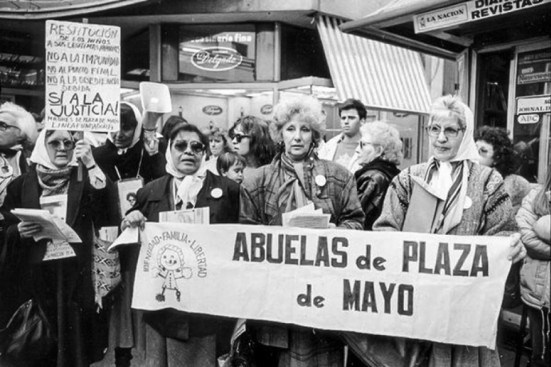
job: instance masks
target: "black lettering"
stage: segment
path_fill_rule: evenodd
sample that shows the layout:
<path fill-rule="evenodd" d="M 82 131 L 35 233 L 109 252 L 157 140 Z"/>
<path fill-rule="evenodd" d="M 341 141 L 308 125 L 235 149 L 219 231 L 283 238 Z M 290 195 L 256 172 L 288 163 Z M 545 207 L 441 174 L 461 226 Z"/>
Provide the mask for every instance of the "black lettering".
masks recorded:
<path fill-rule="evenodd" d="M 454 276 L 468 276 L 469 274 L 468 270 L 463 270 L 461 269 L 470 251 L 471 247 L 469 244 L 454 244 L 454 249 L 457 250 L 461 250 L 463 251 L 458 260 L 454 268 L 453 273 Z"/>
<path fill-rule="evenodd" d="M 265 235 L 262 233 L 251 233 L 251 262 L 260 262 L 264 261 L 265 257 L 265 247 L 264 249 L 265 241 Z"/>
<path fill-rule="evenodd" d="M 298 259 L 294 258 L 292 258 L 292 255 L 296 253 L 296 248 L 293 247 L 293 241 L 298 241 L 299 237 L 298 235 L 286 235 L 285 248 L 286 249 L 285 254 L 285 264 L 296 265 L 298 265 Z"/>
<path fill-rule="evenodd" d="M 341 237 L 334 237 L 332 241 L 332 250 L 333 254 L 341 258 L 332 258 L 331 262 L 331 266 L 337 268 L 343 268 L 347 266 L 347 253 L 343 250 L 339 250 L 339 243 L 343 248 L 348 246 L 348 242 L 347 238 Z"/>
<path fill-rule="evenodd" d="M 347 279 L 343 279 L 343 310 L 349 310 L 353 309 L 359 312 L 360 288 L 360 281 L 354 281 L 353 290 L 350 286 L 350 281 Z"/>
<path fill-rule="evenodd" d="M 369 281 L 366 281 L 364 290 L 362 306 L 362 311 L 366 312 L 369 308 L 371 308 L 371 312 L 376 313 L 378 312 L 377 307 L 374 288 L 374 283 Z"/>
<path fill-rule="evenodd" d="M 402 271 L 405 272 L 409 272 L 409 262 L 413 262 L 418 261 L 418 243 L 414 241 L 404 241 L 403 246 L 403 266 Z"/>
<path fill-rule="evenodd" d="M 318 243 L 315 266 L 320 266 L 323 261 L 323 266 L 328 267 L 330 266 L 329 257 L 329 253 L 327 239 L 326 237 L 320 237 Z"/>
<path fill-rule="evenodd" d="M 414 315 L 413 314 L 413 308 L 414 288 L 412 285 L 404 284 L 400 284 L 398 287 L 398 315 L 410 316 Z M 407 297 L 407 300 L 404 299 Z"/>
<path fill-rule="evenodd" d="M 419 273 L 433 274 L 434 273 L 433 269 L 425 267 L 425 263 L 426 247 L 426 243 L 423 241 L 420 242 L 419 259 Z"/>
<path fill-rule="evenodd" d="M 233 261 L 238 261 L 240 260 L 250 262 L 248 253 L 247 248 L 246 234 L 242 232 L 238 232 L 236 236 L 236 242 L 235 240 L 234 250 Z"/>
<path fill-rule="evenodd" d="M 283 262 L 283 241 L 284 235 L 282 234 L 278 235 L 277 252 L 277 253 L 276 257 L 273 257 L 272 242 L 272 234 L 267 234 L 267 261 L 270 263 L 274 263 L 278 264 Z"/>
<path fill-rule="evenodd" d="M 443 269 L 445 275 L 450 275 L 451 273 L 450 258 L 448 248 L 448 243 L 439 243 L 435 267 L 434 272 L 436 274 L 440 274 Z"/>
<path fill-rule="evenodd" d="M 390 283 L 389 287 L 387 288 L 386 284 L 382 282 L 380 282 L 381 291 L 383 295 L 384 299 L 384 312 L 388 314 L 392 313 L 391 312 L 391 303 L 392 295 L 394 291 L 396 284 L 394 283 Z"/>
<path fill-rule="evenodd" d="M 478 276 L 478 273 L 481 272 L 483 276 L 488 276 L 488 262 L 487 247 L 484 245 L 476 245 L 475 250 L 473 262 L 470 275 L 471 277 Z"/>
<path fill-rule="evenodd" d="M 307 238 L 306 236 L 301 236 L 300 239 L 301 244 L 300 247 L 300 265 L 310 266 L 314 264 L 314 261 L 306 258 L 306 254 L 307 244 L 306 242 Z"/>

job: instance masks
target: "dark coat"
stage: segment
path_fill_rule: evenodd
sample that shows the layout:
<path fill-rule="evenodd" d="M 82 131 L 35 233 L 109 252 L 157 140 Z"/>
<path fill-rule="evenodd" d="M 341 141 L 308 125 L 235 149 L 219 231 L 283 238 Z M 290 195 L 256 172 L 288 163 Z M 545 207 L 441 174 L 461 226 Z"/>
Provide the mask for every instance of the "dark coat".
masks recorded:
<path fill-rule="evenodd" d="M 364 230 L 372 230 L 373 224 L 381 213 L 382 208 L 385 196 L 389 185 L 392 180 L 400 171 L 393 163 L 381 159 L 377 159 L 362 166 L 355 174 L 358 192 L 362 208 L 365 214 Z"/>
<path fill-rule="evenodd" d="M 168 329 L 175 330 L 179 338 L 186 339 L 182 334 L 187 334 L 184 330 L 188 331 L 190 336 L 202 336 L 217 333 L 219 338 L 223 335 L 227 336 L 226 342 L 229 346 L 229 339 L 233 325 L 229 319 L 196 314 L 192 315 L 182 312 L 170 310 L 163 310 L 146 313 L 145 320 L 159 331 L 162 335 L 175 337 Z M 237 183 L 224 177 L 215 175 L 209 171 L 206 171 L 206 176 L 201 189 L 198 194 L 195 207 L 210 207 L 210 223 L 237 223 L 239 218 L 239 202 L 242 189 Z M 139 209 L 148 221 L 159 222 L 159 212 L 174 210 L 171 190 L 172 176 L 166 175 L 151 182 L 137 192 L 137 204 L 133 209 Z M 212 197 L 212 190 L 216 188 L 222 189 L 222 194 L 219 198 Z M 133 271 L 137 262 L 138 253 L 134 253 Z"/>
<path fill-rule="evenodd" d="M 142 139 L 131 148 L 129 148 L 125 154 L 119 155 L 116 147 L 111 141 L 107 140 L 105 144 L 99 147 L 93 149 L 94 158 L 97 164 L 110 179 L 114 182 L 120 179 L 127 179 L 139 176 L 143 178 L 145 184 L 166 174 L 165 168 L 166 162 L 165 158 L 161 151 L 161 146 L 158 153 L 151 156 L 144 149 Z M 137 171 L 140 164 L 140 157 L 143 151 L 142 163 L 139 172 Z M 119 177 L 114 167 L 116 166 L 121 176 Z"/>
<path fill-rule="evenodd" d="M 53 351 L 52 358 L 40 364 L 44 366 L 56 365 L 57 358 L 57 366 L 87 366 L 94 361 L 103 359 L 103 351 L 107 344 L 107 320 L 105 312 L 97 314 L 95 305 L 92 273 L 93 225 L 98 228 L 102 225 L 94 219 L 99 218 L 107 189 L 97 190 L 90 185 L 86 169 L 82 181 L 77 182 L 77 168 L 72 171 L 68 191 L 67 223 L 72 227 L 82 240 L 80 244 L 71 245 L 77 256 L 66 259 L 42 262 L 46 247 L 46 240 L 36 242 L 31 239 L 21 239 L 17 227 L 19 220 L 10 213 L 11 208 L 29 208 L 40 209 L 39 199 L 41 192 L 35 168 L 31 167 L 28 173 L 18 177 L 8 186 L 8 192 L 1 211 L 6 218 L 7 230 L 5 244 L 9 267 L 9 279 L 0 279 L 1 284 L 12 283 L 8 296 L 3 288 L 0 304 L 3 308 L 10 308 L 12 313 L 22 302 L 32 297 L 38 302 L 45 312 L 58 338 L 58 352 Z M 58 322 L 64 323 L 63 331 L 58 329 Z M 7 275 L 4 270 L 1 274 Z"/>

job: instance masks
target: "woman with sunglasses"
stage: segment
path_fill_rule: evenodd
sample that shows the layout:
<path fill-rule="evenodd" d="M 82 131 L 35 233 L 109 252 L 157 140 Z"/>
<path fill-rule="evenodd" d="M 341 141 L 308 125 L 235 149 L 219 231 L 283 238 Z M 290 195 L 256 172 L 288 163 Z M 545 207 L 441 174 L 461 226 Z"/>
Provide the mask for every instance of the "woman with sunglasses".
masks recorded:
<path fill-rule="evenodd" d="M 244 171 L 245 178 L 251 170 L 270 163 L 275 154 L 275 145 L 271 137 L 268 124 L 263 120 L 251 115 L 242 117 L 236 121 L 229 131 L 232 146 L 235 152 L 245 158 L 247 164 Z"/>
<path fill-rule="evenodd" d="M 19 304 L 31 298 L 42 307 L 57 342 L 49 352 L 36 362 L 41 366 L 85 366 L 102 359 L 108 340 L 108 321 L 105 309 L 97 311 L 92 274 L 94 229 L 104 224 L 109 181 L 94 160 L 90 145 L 84 140 L 75 141 L 73 134 L 64 130 L 43 130 L 39 135 L 30 159 L 33 164 L 27 173 L 17 178 L 10 184 L 2 210 L 8 224 L 5 243 L 12 255 L 12 264 L 17 266 L 15 270 L 18 293 L 16 298 Z M 72 256 L 64 258 L 46 260 L 54 245 L 48 240 L 35 241 L 33 237 L 41 231 L 42 227 L 38 222 L 20 221 L 9 212 L 13 209 L 18 208 L 48 209 L 63 220 L 78 234 L 83 243 L 61 243 Z M 82 177 L 79 178 L 77 159 L 83 163 Z M 21 361 L 17 365 L 34 366 L 33 361 Z M 3 289 L 1 299 L 4 304 L 7 296 Z"/>
<path fill-rule="evenodd" d="M 356 153 L 359 157 L 358 161 L 361 167 L 355 174 L 358 192 L 363 210 L 366 216 L 364 224 L 364 230 L 372 230 L 373 224 L 380 214 L 386 192 L 389 185 L 392 180 L 400 171 L 397 166 L 400 164 L 402 156 L 402 144 L 398 130 L 385 122 L 379 121 L 375 121 L 362 125 L 360 129 L 361 135 L 360 141 Z"/>
<path fill-rule="evenodd" d="M 432 155 L 428 162 L 408 167 L 395 177 L 388 189 L 380 217 L 374 224 L 374 231 L 402 231 L 454 235 L 510 236 L 511 247 L 508 258 L 515 263 L 527 255 L 517 233 L 513 234 L 517 229 L 513 215 L 511 201 L 504 188 L 502 178 L 496 171 L 477 163 L 479 158 L 478 151 L 473 137 L 474 121 L 472 111 L 456 96 L 448 95 L 437 99 L 432 106 L 427 129 Z M 488 348 L 425 342 L 408 339 L 388 338 L 388 343 L 369 352 L 360 347 L 373 345 L 374 341 L 370 341 L 371 336 L 347 333 L 345 337 L 356 354 L 368 366 L 377 361 L 386 360 L 389 365 L 414 365 L 442 367 L 500 366 L 498 351 Z M 425 190 L 413 190 L 416 185 L 428 188 Z M 389 363 L 389 357 L 396 359 Z M 427 208 L 436 208 L 429 212 Z"/>
<path fill-rule="evenodd" d="M 241 207 L 240 222 L 247 224 L 282 225 L 282 214 L 310 203 L 330 216 L 331 225 L 339 228 L 362 229 L 364 218 L 356 190 L 356 183 L 352 174 L 338 163 L 318 159 L 315 153 L 315 149 L 321 138 L 323 116 L 320 101 L 310 96 L 303 96 L 281 101 L 274 109 L 274 124 L 282 149 L 270 164 L 263 166 L 246 176 L 242 185 L 251 194 L 241 196 Z M 259 323 L 250 324 L 258 343 L 256 350 L 256 362 L 258 366 L 305 366 L 341 366 L 344 359 L 342 342 L 332 334 L 301 327 L 289 327 L 279 324 Z"/>
<path fill-rule="evenodd" d="M 127 214 L 122 223 L 121 228 L 142 226 L 145 221 L 159 222 L 159 212 L 208 207 L 210 211 L 210 223 L 238 223 L 239 213 L 240 188 L 238 184 L 224 177 L 218 176 L 207 170 L 203 164 L 208 142 L 208 138 L 193 124 L 182 124 L 176 126 L 171 133 L 166 154 L 166 169 L 168 174 L 149 183 L 137 192 L 137 203 L 132 211 Z M 219 317 L 208 317 L 171 310 L 164 310 L 149 313 L 145 316 L 147 324 L 145 328 L 146 366 L 169 366 L 215 366 L 216 356 L 223 354 L 225 350 L 216 349 L 217 345 L 229 348 L 229 342 L 233 325 L 229 320 Z M 170 334 L 169 329 L 189 330 L 188 336 Z"/>

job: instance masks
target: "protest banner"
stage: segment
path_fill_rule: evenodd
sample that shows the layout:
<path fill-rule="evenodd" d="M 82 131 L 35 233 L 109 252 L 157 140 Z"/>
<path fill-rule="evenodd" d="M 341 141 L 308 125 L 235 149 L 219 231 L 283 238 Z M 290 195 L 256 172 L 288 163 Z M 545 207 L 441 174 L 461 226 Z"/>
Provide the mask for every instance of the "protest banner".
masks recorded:
<path fill-rule="evenodd" d="M 82 131 L 110 132 L 119 130 L 120 70 L 120 27 L 47 20 L 46 25 L 46 94 L 45 127 L 51 129 L 60 129 Z"/>
<path fill-rule="evenodd" d="M 296 324 L 308 327 L 421 339 L 455 344 L 495 348 L 497 322 L 510 263 L 507 259 L 509 239 L 504 237 L 470 236 L 451 236 L 398 232 L 373 232 L 338 229 L 305 229 L 273 226 L 180 224 L 172 223 L 147 223 L 140 235 L 141 246 L 131 307 L 144 310 L 156 310 L 168 307 L 189 312 Z M 128 230 L 113 245 L 132 241 Z"/>

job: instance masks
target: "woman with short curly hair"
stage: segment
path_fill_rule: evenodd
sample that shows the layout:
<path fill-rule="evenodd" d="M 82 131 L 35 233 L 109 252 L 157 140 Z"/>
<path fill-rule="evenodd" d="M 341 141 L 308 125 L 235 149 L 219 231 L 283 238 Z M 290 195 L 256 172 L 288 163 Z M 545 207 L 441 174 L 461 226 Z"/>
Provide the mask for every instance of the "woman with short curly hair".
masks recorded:
<path fill-rule="evenodd" d="M 247 168 L 245 175 L 250 168 L 257 168 L 263 165 L 270 163 L 275 153 L 275 146 L 270 134 L 268 123 L 257 117 L 249 115 L 241 117 L 237 120 L 229 131 L 229 135 L 234 151 L 245 158 L 247 162 Z"/>
<path fill-rule="evenodd" d="M 511 141 L 509 138 L 506 130 L 498 127 L 483 126 L 479 129 L 475 138 L 476 143 L 480 157 L 480 164 L 494 168 L 503 176 L 505 190 L 511 198 L 513 206 L 514 214 L 518 211 L 523 199 L 531 190 L 531 186 L 529 182 L 521 176 L 514 174 L 520 165 L 520 160 L 514 149 Z"/>

